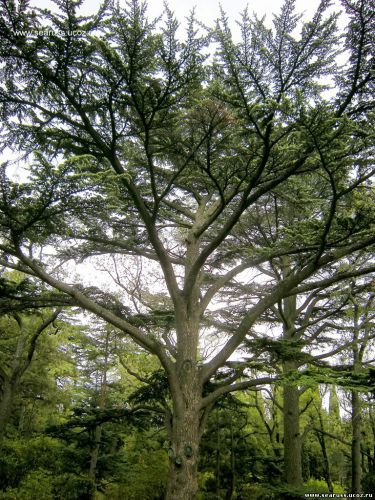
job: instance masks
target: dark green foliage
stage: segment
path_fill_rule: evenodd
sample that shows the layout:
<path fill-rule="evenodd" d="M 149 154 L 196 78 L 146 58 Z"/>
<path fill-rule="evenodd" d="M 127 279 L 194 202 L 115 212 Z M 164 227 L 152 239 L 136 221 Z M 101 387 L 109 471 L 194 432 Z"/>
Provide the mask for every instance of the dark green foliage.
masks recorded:
<path fill-rule="evenodd" d="M 148 20 L 145 1 L 131 0 L 123 4 L 108 0 L 91 19 L 80 15 L 83 0 L 55 0 L 56 12 L 30 8 L 27 1 L 0 0 L 0 110 L 3 121 L 1 136 L 4 145 L 31 162 L 21 182 L 14 176 L 9 162 L 0 167 L 0 265 L 25 272 L 31 278 L 15 283 L 4 277 L 0 283 L 0 310 L 27 311 L 51 303 L 74 305 L 95 315 L 86 332 L 70 332 L 69 342 L 56 343 L 53 362 L 44 353 L 50 344 L 42 342 L 38 366 L 21 388 L 6 432 L 14 438 L 14 450 L 7 440 L 5 495 L 27 496 L 39 482 L 44 495 L 86 496 L 95 491 L 123 500 L 163 496 L 167 463 L 165 423 L 171 443 L 168 499 L 184 486 L 183 499 L 196 496 L 195 466 L 205 421 L 210 423 L 201 454 L 202 489 L 209 495 L 299 498 L 305 490 L 286 486 L 281 479 L 280 403 L 275 381 L 295 392 L 332 382 L 351 391 L 367 391 L 373 384 L 373 368 L 346 363 L 333 365 L 313 352 L 328 348 L 343 358 L 355 344 L 339 345 L 351 323 L 343 318 L 355 289 L 374 285 L 364 276 L 375 271 L 370 254 L 375 244 L 374 175 L 374 15 L 367 0 L 342 0 L 349 18 L 346 33 L 341 39 L 329 0 L 322 0 L 310 22 L 296 14 L 294 0 L 285 0 L 270 29 L 263 20 L 244 11 L 239 22 L 241 39 L 234 41 L 224 12 L 213 29 L 206 30 L 190 15 L 184 39 L 179 39 L 177 20 L 167 6 L 161 19 Z M 110 273 L 116 286 L 111 291 L 101 288 L 99 279 L 89 285 L 69 268 L 84 262 L 94 263 Z M 33 456 L 34 436 L 49 433 L 55 437 L 45 437 L 49 464 L 40 459 L 22 461 L 18 452 L 20 439 L 27 438 L 25 446 Z M 304 449 L 306 470 L 317 476 L 324 470 L 309 458 L 326 431 L 314 425 Z M 227 393 L 239 390 L 267 391 L 271 383 L 270 403 L 254 398 L 242 405 Z M 127 365 L 130 339 L 138 345 L 138 360 Z M 343 40 L 349 61 L 341 66 L 336 60 Z M 216 422 L 208 417 L 212 407 L 217 414 L 216 429 L 220 443 L 213 443 Z M 293 416 L 305 412 L 314 398 L 301 410 L 296 396 Z M 213 352 L 205 352 L 210 335 L 216 340 Z M 30 411 L 29 426 L 21 427 L 25 410 Z M 145 367 L 144 352 L 158 359 Z M 36 31 L 43 27 L 54 32 L 46 37 Z M 96 327 L 99 317 L 107 324 L 100 332 Z M 223 458 L 213 466 L 214 450 Z M 246 352 L 247 359 L 228 361 Z M 187 481 L 187 465 L 191 463 L 192 475 Z M 331 442 L 326 456 L 333 457 Z M 341 282 L 346 290 L 338 297 Z"/>
<path fill-rule="evenodd" d="M 14 437 L 12 441 L 8 441 L 3 444 L 0 465 L 1 488 L 8 492 L 0 497 L 6 499 L 14 498 L 13 494 L 18 498 L 42 498 L 43 494 L 47 498 L 62 498 L 83 499 L 88 492 L 88 481 L 84 474 L 80 473 L 80 469 L 84 469 L 82 461 L 84 457 L 81 451 L 75 450 L 72 446 L 68 447 L 58 440 L 44 435 L 29 439 Z"/>
<path fill-rule="evenodd" d="M 167 379 L 163 370 L 159 370 L 152 373 L 145 381 L 145 385 L 139 388 L 132 393 L 129 398 L 129 401 L 136 404 L 148 403 L 155 404 L 165 404 L 166 399 L 169 397 L 169 392 Z"/>
<path fill-rule="evenodd" d="M 36 309 L 72 305 L 74 302 L 65 295 L 46 290 L 44 286 L 40 286 L 40 283 L 34 281 L 20 274 L 11 276 L 11 274 L 0 276 L 0 314 L 6 314 L 21 311 L 27 311 L 31 312 Z"/>
<path fill-rule="evenodd" d="M 368 472 L 363 478 L 362 482 L 363 488 L 363 492 L 366 493 L 373 493 L 373 492 L 375 489 L 375 475 L 373 471 L 372 472 Z"/>

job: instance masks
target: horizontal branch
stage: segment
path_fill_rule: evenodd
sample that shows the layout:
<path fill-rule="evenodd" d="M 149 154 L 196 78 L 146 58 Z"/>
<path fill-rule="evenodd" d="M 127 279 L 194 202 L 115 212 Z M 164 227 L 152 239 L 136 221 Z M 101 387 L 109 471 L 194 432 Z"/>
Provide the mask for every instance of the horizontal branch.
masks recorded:
<path fill-rule="evenodd" d="M 272 384 L 280 379 L 277 377 L 264 377 L 262 378 L 235 383 L 236 384 L 222 386 L 217 389 L 202 399 L 201 406 L 201 410 L 207 406 L 215 402 L 221 396 L 232 392 L 239 391 L 251 388 L 258 387 L 265 384 Z"/>
<path fill-rule="evenodd" d="M 19 257 L 22 262 L 33 270 L 36 275 L 46 283 L 66 294 L 74 298 L 75 302 L 84 309 L 93 313 L 130 336 L 136 343 L 158 357 L 169 375 L 172 369 L 172 365 L 162 345 L 155 339 L 151 338 L 144 334 L 141 330 L 115 314 L 108 309 L 97 303 L 75 287 L 67 284 L 53 277 L 49 274 L 32 259 L 28 257 L 19 250 Z"/>

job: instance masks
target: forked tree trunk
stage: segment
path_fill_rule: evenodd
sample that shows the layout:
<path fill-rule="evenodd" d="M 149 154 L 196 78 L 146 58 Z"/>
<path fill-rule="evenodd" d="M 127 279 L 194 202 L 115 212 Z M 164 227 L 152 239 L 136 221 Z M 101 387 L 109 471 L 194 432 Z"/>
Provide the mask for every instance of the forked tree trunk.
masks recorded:
<path fill-rule="evenodd" d="M 200 320 L 201 315 L 199 287 L 197 283 L 187 290 L 184 298 L 179 297 L 175 311 L 177 349 L 176 363 L 173 370 L 169 375 L 169 382 L 173 404 L 170 434 L 169 470 L 166 494 L 165 500 L 195 500 L 198 489 L 197 470 L 199 454 L 199 447 L 202 433 L 201 424 L 202 383 L 200 369 L 197 362 Z M 199 254 L 199 242 L 192 231 L 187 240 L 187 247 L 185 276 L 189 276 L 190 271 Z"/>

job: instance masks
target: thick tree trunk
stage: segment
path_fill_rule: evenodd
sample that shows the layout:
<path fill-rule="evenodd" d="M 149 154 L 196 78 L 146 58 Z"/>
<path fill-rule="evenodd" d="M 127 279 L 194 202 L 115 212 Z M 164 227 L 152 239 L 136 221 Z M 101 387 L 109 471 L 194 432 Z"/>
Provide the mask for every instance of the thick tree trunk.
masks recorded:
<path fill-rule="evenodd" d="M 201 422 L 202 385 L 200 369 L 197 363 L 200 319 L 202 313 L 200 305 L 199 279 L 198 279 L 188 287 L 185 280 L 185 292 L 176 303 L 175 314 L 177 345 L 176 364 L 169 374 L 169 380 L 173 405 L 172 423 L 170 431 L 171 446 L 169 456 L 169 473 L 165 500 L 192 500 L 196 498 L 198 489 L 197 470 L 200 440 L 202 435 Z M 185 277 L 187 280 L 199 254 L 199 241 L 192 230 L 187 238 Z"/>
<path fill-rule="evenodd" d="M 284 428 L 284 472 L 285 480 L 288 485 L 296 488 L 301 487 L 303 483 L 302 474 L 301 451 L 301 445 L 300 426 L 299 422 L 300 418 L 299 409 L 299 392 L 298 387 L 290 385 L 285 385 L 283 389 L 283 406 Z"/>
<path fill-rule="evenodd" d="M 172 423 L 170 431 L 170 438 L 171 444 L 169 456 L 169 472 L 165 500 L 195 500 L 198 490 L 197 470 L 199 455 L 199 448 L 205 420 L 202 405 L 202 386 L 201 371 L 197 362 L 198 357 L 199 333 L 202 313 L 200 291 L 200 275 L 190 282 L 190 275 L 198 257 L 200 241 L 196 236 L 195 231 L 200 227 L 202 214 L 206 208 L 203 203 L 197 214 L 196 221 L 186 239 L 186 259 L 184 293 L 175 298 L 176 362 L 173 368 L 169 370 L 169 383 L 173 404 Z"/>
<path fill-rule="evenodd" d="M 283 388 L 283 415 L 284 437 L 284 479 L 288 486 L 294 488 L 298 488 L 303 485 L 301 451 L 302 446 L 300 432 L 300 412 L 299 405 L 300 395 L 298 386 L 286 383 Z M 283 339 L 293 343 L 298 340 L 300 334 L 296 333 L 295 325 L 297 314 L 297 309 L 296 296 L 284 298 L 280 307 L 279 305 L 280 317 L 283 323 Z M 290 357 L 283 362 L 283 372 L 286 376 L 299 368 L 298 363 Z M 290 266 L 287 257 L 284 261 L 283 275 L 287 276 L 290 271 Z"/>
<path fill-rule="evenodd" d="M 181 415 L 177 415 L 173 417 L 172 428 L 172 441 L 170 453 L 170 463 L 168 481 L 167 487 L 166 500 L 195 500 L 198 489 L 197 476 L 197 467 L 199 452 L 200 437 L 199 408 L 195 401 L 186 401 L 186 406 Z"/>
<path fill-rule="evenodd" d="M 361 493 L 362 466 L 361 461 L 361 407 L 359 395 L 357 392 L 353 391 L 352 394 L 352 493 Z"/>

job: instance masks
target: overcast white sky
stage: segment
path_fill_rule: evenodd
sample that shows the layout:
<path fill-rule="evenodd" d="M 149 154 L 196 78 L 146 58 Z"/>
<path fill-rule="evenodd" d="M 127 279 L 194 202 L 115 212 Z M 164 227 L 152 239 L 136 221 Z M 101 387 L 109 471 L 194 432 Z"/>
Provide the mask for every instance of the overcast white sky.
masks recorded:
<path fill-rule="evenodd" d="M 273 13 L 278 12 L 284 0 L 190 0 L 169 0 L 168 3 L 171 9 L 175 12 L 178 19 L 182 21 L 184 17 L 188 15 L 192 8 L 196 7 L 197 18 L 204 23 L 210 25 L 218 17 L 219 11 L 219 5 L 221 4 L 228 17 L 233 20 L 237 18 L 239 13 L 248 5 L 250 12 L 256 12 L 259 16 L 266 15 L 270 20 Z M 306 17 L 311 17 L 319 3 L 319 0 L 296 0 L 296 8 L 298 12 L 305 13 Z M 150 17 L 154 17 L 159 16 L 163 9 L 163 0 L 147 0 Z M 86 0 L 82 10 L 84 14 L 91 14 L 96 10 L 101 0 Z M 51 7 L 51 2 L 48 0 L 32 0 L 30 4 L 40 7 Z M 125 0 L 120 0 L 120 3 L 125 3 Z M 335 0 L 335 4 L 339 4 L 338 0 Z M 339 6 L 335 8 L 339 11 Z"/>
<path fill-rule="evenodd" d="M 177 0 L 169 0 L 169 5 L 176 14 L 179 19 L 181 19 L 188 14 L 191 9 L 195 6 L 198 19 L 208 24 L 212 23 L 217 17 L 219 13 L 219 5 L 221 4 L 224 10 L 227 14 L 229 18 L 233 19 L 237 18 L 239 13 L 248 5 L 249 11 L 255 12 L 259 15 L 266 15 L 271 18 L 273 12 L 278 12 L 284 0 L 221 0 L 219 3 L 219 0 L 187 0 L 183 1 Z M 296 5 L 298 11 L 309 13 L 313 13 L 320 0 L 297 0 Z M 161 0 L 148 0 L 149 9 L 152 14 L 160 13 L 163 4 Z"/>

